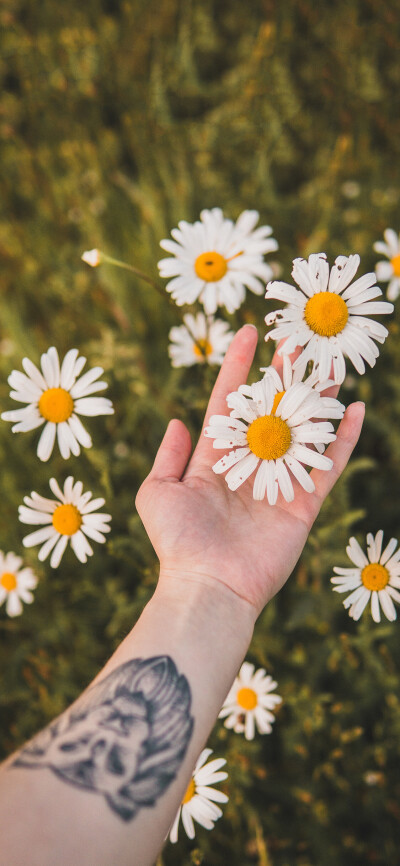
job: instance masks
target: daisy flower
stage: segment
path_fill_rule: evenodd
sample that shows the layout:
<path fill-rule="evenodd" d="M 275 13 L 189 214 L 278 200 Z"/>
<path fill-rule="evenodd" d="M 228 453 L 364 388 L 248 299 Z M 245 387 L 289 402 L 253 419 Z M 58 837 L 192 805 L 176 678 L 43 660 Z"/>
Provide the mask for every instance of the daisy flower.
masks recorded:
<path fill-rule="evenodd" d="M 41 357 L 41 371 L 26 357 L 21 362 L 26 373 L 14 370 L 7 380 L 13 389 L 9 395 L 16 401 L 28 404 L 26 407 L 2 413 L 1 418 L 6 421 L 15 422 L 11 432 L 26 432 L 45 425 L 38 443 L 37 454 L 42 461 L 47 461 L 51 455 L 55 443 L 56 433 L 61 456 L 67 460 L 71 454 L 79 455 L 81 446 L 88 448 L 92 446 L 92 439 L 77 416 L 92 416 L 113 414 L 114 410 L 110 399 L 88 396 L 107 387 L 107 382 L 97 381 L 104 369 L 96 366 L 78 378 L 86 362 L 86 357 L 79 357 L 78 349 L 71 349 L 65 356 L 60 369 L 59 357 L 56 347 L 51 347 Z"/>
<path fill-rule="evenodd" d="M 84 492 L 81 480 L 74 483 L 74 477 L 70 476 L 65 480 L 63 492 L 54 478 L 50 478 L 49 485 L 57 500 L 46 499 L 34 492 L 24 498 L 25 505 L 19 506 L 19 518 L 22 523 L 37 525 L 45 524 L 42 528 L 33 532 L 23 539 L 24 546 L 28 548 L 42 543 L 38 556 L 40 561 L 44 561 L 52 550 L 50 567 L 57 568 L 69 541 L 79 561 L 84 563 L 94 553 L 86 537 L 101 543 L 105 542 L 104 533 L 111 531 L 108 523 L 111 519 L 111 515 L 104 513 L 93 514 L 106 502 L 103 498 L 92 499 L 91 491 Z"/>
<path fill-rule="evenodd" d="M 349 358 L 360 375 L 365 372 L 365 360 L 373 368 L 379 353 L 374 340 L 383 343 L 389 331 L 382 325 L 366 317 L 372 314 L 387 314 L 393 311 L 393 305 L 386 302 L 370 302 L 383 293 L 375 284 L 375 273 L 365 274 L 350 285 L 359 265 L 360 259 L 358 255 L 337 257 L 331 272 L 324 253 L 310 255 L 308 261 L 300 258 L 294 260 L 292 275 L 299 289 L 281 281 L 273 281 L 268 284 L 265 298 L 287 302 L 287 307 L 267 315 L 265 319 L 267 325 L 277 324 L 275 328 L 266 335 L 265 339 L 286 340 L 279 350 L 279 354 L 290 354 L 298 346 L 305 347 L 293 366 L 302 376 L 311 360 L 321 382 L 328 380 L 333 365 L 334 381 L 339 384 L 344 380 L 346 372 L 345 355 Z"/>
<path fill-rule="evenodd" d="M 5 608 L 8 616 L 13 617 L 20 615 L 23 610 L 22 602 L 29 604 L 33 602 L 34 597 L 31 591 L 37 587 L 37 578 L 31 568 L 27 567 L 21 568 L 22 563 L 22 559 L 11 552 L 5 554 L 0 550 L 0 607 L 5 601 Z"/>
<path fill-rule="evenodd" d="M 375 271 L 377 280 L 389 283 L 387 291 L 387 296 L 390 301 L 395 301 L 400 293 L 400 238 L 393 229 L 387 228 L 384 232 L 384 238 L 386 242 L 378 241 L 374 243 L 373 247 L 375 251 L 387 257 L 388 261 L 378 261 L 375 267 Z"/>
<path fill-rule="evenodd" d="M 346 568 L 334 567 L 334 572 L 339 576 L 331 578 L 334 591 L 342 593 L 346 591 L 350 593 L 343 602 L 345 609 L 349 608 L 349 615 L 354 620 L 359 620 L 369 601 L 371 601 L 371 615 L 375 622 L 380 622 L 381 618 L 380 607 L 388 620 L 393 621 L 398 617 L 393 601 L 400 602 L 400 549 L 395 550 L 398 544 L 398 540 L 392 537 L 382 553 L 383 531 L 379 530 L 375 537 L 370 533 L 366 536 L 367 548 L 367 556 L 363 551 L 356 539 L 352 536 L 345 551 L 353 564 L 353 568 Z"/>
<path fill-rule="evenodd" d="M 271 711 L 277 705 L 281 703 L 282 699 L 279 695 L 270 693 L 277 687 L 277 683 L 261 668 L 254 673 L 254 665 L 245 661 L 229 692 L 218 717 L 226 719 L 224 725 L 229 729 L 233 729 L 235 733 L 244 733 L 247 740 L 254 740 L 255 728 L 261 734 L 271 733 L 275 718 Z"/>
<path fill-rule="evenodd" d="M 213 448 L 233 449 L 213 466 L 213 471 L 218 475 L 229 469 L 225 478 L 230 490 L 235 490 L 257 469 L 253 489 L 253 499 L 262 500 L 266 493 L 269 504 L 274 506 L 280 489 L 287 503 L 294 499 L 294 489 L 288 469 L 306 491 L 313 492 L 315 488 L 313 481 L 302 464 L 325 470 L 332 469 L 332 460 L 306 445 L 327 444 L 336 438 L 332 424 L 326 421 L 315 422 L 311 420 L 321 409 L 321 398 L 315 390 L 300 382 L 293 384 L 279 397 L 272 377 L 268 376 L 252 385 L 243 385 L 236 391 L 227 396 L 227 406 L 232 409 L 230 416 L 212 415 L 204 432 L 207 437 L 214 439 Z"/>
<path fill-rule="evenodd" d="M 219 306 L 225 306 L 230 314 L 239 308 L 245 297 L 246 287 L 259 296 L 264 292 L 264 283 L 273 277 L 272 269 L 263 260 L 263 255 L 277 249 L 277 241 L 271 237 L 272 228 L 268 226 L 255 227 L 259 217 L 258 211 L 244 211 L 235 223 L 225 218 L 220 207 L 201 211 L 200 220 L 192 224 L 182 221 L 170 232 L 174 240 L 165 239 L 160 242 L 160 246 L 173 256 L 158 261 L 160 277 L 171 278 L 166 287 L 178 305 L 191 304 L 198 300 L 203 304 L 206 314 L 214 314 Z"/>
<path fill-rule="evenodd" d="M 224 803 L 228 802 L 228 797 L 220 791 L 209 786 L 226 779 L 228 775 L 226 772 L 220 772 L 220 768 L 227 763 L 225 759 L 215 759 L 207 764 L 205 763 L 212 753 L 212 749 L 204 749 L 197 762 L 187 789 L 179 808 L 170 832 L 170 841 L 173 843 L 177 842 L 180 817 L 187 835 L 192 840 L 195 836 L 194 820 L 208 830 L 213 829 L 215 821 L 222 816 L 222 811 L 215 802 Z"/>
<path fill-rule="evenodd" d="M 234 332 L 230 331 L 228 323 L 220 319 L 215 319 L 211 316 L 206 317 L 201 311 L 195 316 L 186 313 L 183 318 L 185 325 L 171 328 L 169 336 L 170 340 L 169 353 L 173 367 L 190 366 L 204 363 L 221 365 L 228 347 L 234 336 Z"/>

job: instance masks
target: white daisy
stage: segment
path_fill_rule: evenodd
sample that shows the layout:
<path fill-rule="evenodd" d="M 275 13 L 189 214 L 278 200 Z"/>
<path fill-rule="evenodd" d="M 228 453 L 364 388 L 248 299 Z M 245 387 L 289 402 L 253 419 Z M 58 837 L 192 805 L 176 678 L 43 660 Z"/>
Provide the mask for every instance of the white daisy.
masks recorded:
<path fill-rule="evenodd" d="M 280 488 L 286 502 L 294 499 L 294 489 L 288 469 L 306 491 L 313 492 L 315 488 L 313 481 L 302 464 L 325 470 L 332 469 L 332 460 L 306 445 L 328 444 L 336 438 L 332 424 L 326 421 L 316 422 L 311 421 L 321 409 L 321 398 L 315 390 L 300 382 L 292 384 L 279 399 L 273 378 L 269 376 L 251 386 L 243 385 L 236 391 L 227 396 L 227 406 L 232 409 L 230 417 L 220 415 L 212 416 L 204 432 L 207 437 L 214 439 L 213 448 L 235 449 L 220 459 L 212 468 L 217 475 L 229 469 L 225 478 L 230 490 L 236 490 L 258 467 L 253 486 L 253 498 L 262 501 L 266 493 L 269 504 L 275 505 Z"/>
<path fill-rule="evenodd" d="M 330 578 L 336 592 L 351 592 L 343 602 L 345 609 L 349 608 L 349 615 L 354 620 L 358 620 L 371 599 L 371 615 L 375 622 L 380 622 L 381 618 L 380 607 L 388 620 L 393 621 L 398 617 L 393 601 L 400 602 L 400 549 L 395 550 L 398 544 L 398 540 L 392 537 L 382 553 L 383 531 L 379 530 L 375 537 L 370 533 L 366 536 L 367 546 L 367 557 L 354 537 L 350 538 L 346 551 L 354 566 L 350 568 L 334 567 L 334 571 L 339 577 Z"/>
<path fill-rule="evenodd" d="M 323 382 L 329 378 L 333 363 L 334 381 L 339 384 L 344 380 L 346 372 L 345 355 L 349 358 L 360 375 L 365 372 L 365 360 L 372 367 L 380 353 L 373 340 L 383 343 L 388 333 L 384 326 L 366 317 L 372 314 L 387 314 L 393 311 L 393 305 L 386 302 L 369 302 L 383 293 L 375 284 L 375 274 L 368 273 L 350 285 L 360 262 L 359 255 L 337 257 L 329 275 L 329 266 L 324 253 L 309 256 L 308 261 L 299 258 L 294 260 L 292 275 L 299 289 L 281 281 L 274 281 L 268 284 L 265 298 L 287 302 L 287 307 L 267 315 L 265 319 L 267 325 L 277 324 L 275 328 L 266 335 L 265 339 L 286 340 L 279 350 L 279 354 L 290 354 L 298 346 L 306 347 L 294 363 L 294 369 L 303 375 L 310 360 L 317 372 L 319 381 Z"/>
<path fill-rule="evenodd" d="M 268 226 L 255 227 L 259 217 L 258 211 L 244 211 L 235 223 L 231 220 L 225 219 L 220 208 L 201 211 L 200 220 L 192 224 L 182 221 L 170 232 L 174 240 L 165 239 L 160 242 L 161 247 L 173 256 L 158 261 L 160 276 L 171 279 L 165 287 L 179 306 L 194 303 L 198 298 L 203 305 L 206 314 L 214 314 L 219 306 L 225 306 L 230 314 L 239 308 L 245 297 L 245 287 L 260 296 L 264 290 L 264 285 L 273 275 L 272 268 L 263 261 L 263 255 L 277 249 L 277 241 L 271 237 L 272 228 Z"/>
<path fill-rule="evenodd" d="M 65 480 L 63 492 L 54 478 L 50 478 L 49 485 L 57 500 L 46 499 L 34 492 L 24 498 L 25 505 L 19 506 L 19 518 L 22 523 L 38 525 L 45 524 L 42 528 L 33 532 L 23 539 L 24 546 L 29 547 L 42 544 L 38 557 L 43 562 L 52 550 L 50 567 L 57 568 L 69 541 L 79 561 L 85 563 L 93 551 L 86 538 L 102 543 L 106 540 L 104 534 L 111 530 L 108 524 L 112 515 L 104 513 L 93 514 L 106 503 L 103 498 L 92 499 L 91 491 L 83 492 L 82 481 L 75 482 L 71 475 Z"/>
<path fill-rule="evenodd" d="M 59 356 L 56 347 L 51 347 L 41 357 L 41 371 L 26 357 L 21 362 L 26 373 L 14 370 L 7 380 L 13 389 L 9 395 L 16 401 L 29 404 L 23 408 L 2 413 L 1 418 L 6 421 L 15 422 L 11 432 L 26 432 L 45 425 L 38 443 L 37 454 L 42 461 L 47 461 L 51 455 L 55 443 L 56 433 L 61 456 L 67 460 L 71 454 L 79 455 L 81 446 L 88 448 L 92 446 L 91 438 L 77 416 L 92 416 L 113 414 L 114 410 L 110 399 L 88 396 L 107 387 L 107 382 L 97 381 L 104 369 L 96 366 L 78 378 L 86 362 L 86 357 L 80 356 L 76 348 L 67 352 L 60 368 Z"/>
<path fill-rule="evenodd" d="M 384 238 L 386 242 L 378 241 L 374 243 L 373 247 L 375 251 L 387 257 L 390 261 L 378 261 L 375 267 L 375 271 L 377 280 L 389 283 L 387 291 L 387 296 L 390 301 L 395 301 L 400 293 L 400 237 L 392 228 L 387 228 L 384 232 Z"/>
<path fill-rule="evenodd" d="M 5 554 L 0 550 L 0 607 L 5 601 L 5 608 L 8 616 L 13 617 L 20 615 L 23 610 L 22 602 L 29 604 L 33 602 L 34 597 L 31 591 L 37 587 L 37 578 L 30 567 L 21 568 L 22 563 L 22 559 L 11 552 Z"/>
<path fill-rule="evenodd" d="M 277 687 L 277 683 L 261 668 L 254 673 L 254 665 L 244 661 L 219 714 L 219 718 L 225 718 L 225 727 L 233 729 L 235 733 L 244 733 L 247 740 L 254 740 L 255 728 L 261 734 L 269 734 L 272 730 L 272 724 L 276 719 L 271 711 L 283 700 L 279 695 L 270 693 Z"/>
<path fill-rule="evenodd" d="M 229 324 L 221 319 L 215 319 L 211 316 L 206 317 L 201 311 L 195 316 L 186 313 L 183 318 L 185 325 L 171 328 L 169 336 L 170 340 L 169 353 L 173 367 L 190 366 L 204 363 L 221 365 L 228 347 L 234 336 L 234 332 L 229 330 Z"/>
<path fill-rule="evenodd" d="M 215 821 L 222 816 L 222 811 L 215 802 L 224 803 L 228 802 L 228 797 L 220 791 L 209 786 L 226 779 L 228 775 L 226 772 L 220 772 L 220 768 L 226 764 L 226 759 L 215 759 L 207 764 L 205 763 L 212 753 L 212 749 L 204 749 L 197 762 L 187 789 L 179 808 L 170 832 L 170 841 L 173 843 L 177 842 L 180 816 L 186 833 L 191 840 L 195 837 L 194 819 L 207 830 L 213 829 Z"/>

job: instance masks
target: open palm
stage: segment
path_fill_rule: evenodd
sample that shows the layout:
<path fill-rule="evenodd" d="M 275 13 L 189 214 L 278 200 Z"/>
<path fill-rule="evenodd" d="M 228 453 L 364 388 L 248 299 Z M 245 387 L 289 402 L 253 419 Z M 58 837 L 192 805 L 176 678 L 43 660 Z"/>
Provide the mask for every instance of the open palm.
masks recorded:
<path fill-rule="evenodd" d="M 159 559 L 164 577 L 170 574 L 184 581 L 221 582 L 260 611 L 267 601 L 279 590 L 290 574 L 301 553 L 312 525 L 326 496 L 345 467 L 359 436 L 364 415 L 364 404 L 356 403 L 348 408 L 337 432 L 337 438 L 325 452 L 334 461 L 331 471 L 312 470 L 316 492 L 309 494 L 294 480 L 295 499 L 288 504 L 280 494 L 277 505 L 270 506 L 267 500 L 260 502 L 253 499 L 251 482 L 247 482 L 234 492 L 229 490 L 223 476 L 213 474 L 212 466 L 216 461 L 216 454 L 209 439 L 201 435 L 192 456 L 190 435 L 184 424 L 177 420 L 170 422 L 150 473 L 138 492 L 137 501 L 138 510 Z M 228 351 L 212 393 L 206 413 L 205 427 L 210 416 L 216 414 L 227 414 L 226 395 L 247 381 L 257 342 L 257 330 L 245 325 L 237 334 Z M 275 358 L 274 363 L 279 367 L 279 359 Z"/>

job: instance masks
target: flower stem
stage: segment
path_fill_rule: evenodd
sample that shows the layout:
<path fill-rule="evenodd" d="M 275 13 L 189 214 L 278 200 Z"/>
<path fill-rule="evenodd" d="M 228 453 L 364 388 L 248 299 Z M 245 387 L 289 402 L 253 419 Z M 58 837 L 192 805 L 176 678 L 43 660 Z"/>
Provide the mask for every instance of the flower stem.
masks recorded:
<path fill-rule="evenodd" d="M 178 311 L 178 315 L 193 341 L 198 348 L 202 355 L 206 358 L 206 349 L 196 338 L 187 324 L 184 320 L 184 315 L 177 306 L 172 299 L 158 283 L 142 271 L 131 265 L 108 255 L 101 251 L 100 255 L 102 263 L 110 264 L 123 269 L 127 270 L 146 282 L 154 288 L 163 298 L 165 300 Z"/>

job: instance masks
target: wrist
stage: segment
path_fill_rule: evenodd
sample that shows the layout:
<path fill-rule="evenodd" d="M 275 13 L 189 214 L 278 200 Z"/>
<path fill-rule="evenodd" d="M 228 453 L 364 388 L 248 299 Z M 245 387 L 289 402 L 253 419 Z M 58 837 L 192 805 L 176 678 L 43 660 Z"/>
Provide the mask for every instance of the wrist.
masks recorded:
<path fill-rule="evenodd" d="M 183 571 L 161 567 L 157 586 L 152 600 L 156 604 L 162 604 L 163 608 L 172 612 L 177 623 L 184 627 L 188 624 L 197 629 L 209 628 L 214 623 L 218 626 L 218 630 L 227 637 L 241 633 L 247 636 L 250 642 L 258 612 L 256 607 L 226 584 L 200 571 Z"/>

